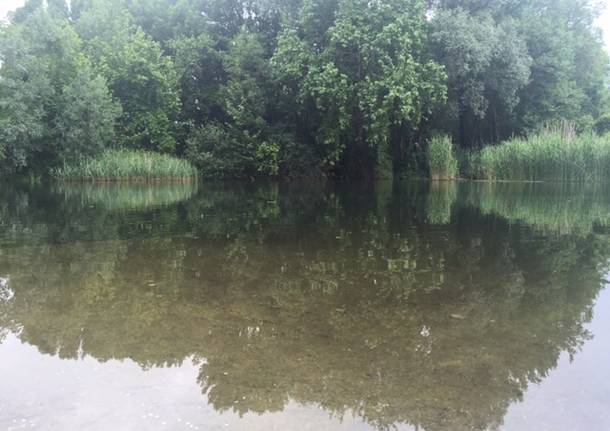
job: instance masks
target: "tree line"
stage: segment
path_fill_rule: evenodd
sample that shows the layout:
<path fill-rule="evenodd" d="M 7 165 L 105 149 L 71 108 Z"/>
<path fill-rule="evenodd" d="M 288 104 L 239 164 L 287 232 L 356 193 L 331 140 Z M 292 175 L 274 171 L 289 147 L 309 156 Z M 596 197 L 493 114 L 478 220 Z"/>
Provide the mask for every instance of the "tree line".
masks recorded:
<path fill-rule="evenodd" d="M 459 148 L 474 149 L 517 135 L 524 135 L 556 121 L 571 121 L 579 131 L 610 129 L 608 78 L 609 59 L 603 47 L 600 30 L 595 27 L 596 3 L 590 0 L 71 0 L 28 0 L 0 28 L 0 173 L 40 172 L 96 155 L 108 148 L 143 149 L 187 158 L 204 176 L 227 177 L 336 175 L 341 176 L 380 177 L 424 170 L 427 139 L 436 134 L 449 134 Z"/>

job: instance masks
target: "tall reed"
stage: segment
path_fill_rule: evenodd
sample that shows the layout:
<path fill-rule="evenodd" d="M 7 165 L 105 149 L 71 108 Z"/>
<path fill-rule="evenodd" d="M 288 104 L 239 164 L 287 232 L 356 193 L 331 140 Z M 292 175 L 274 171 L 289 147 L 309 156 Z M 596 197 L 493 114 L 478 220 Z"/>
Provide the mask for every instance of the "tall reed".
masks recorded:
<path fill-rule="evenodd" d="M 525 138 L 515 138 L 496 146 L 489 146 L 482 149 L 476 156 L 471 159 L 474 165 L 469 167 L 472 177 L 490 180 L 560 181 L 600 181 L 610 179 L 610 135 L 600 136 L 593 134 L 576 135 L 556 130 L 550 130 Z"/>
<path fill-rule="evenodd" d="M 106 181 L 146 181 L 163 179 L 184 181 L 194 179 L 197 175 L 196 169 L 187 161 L 167 155 L 142 151 L 124 150 L 108 150 L 98 157 L 82 159 L 77 163 L 65 165 L 52 171 L 52 175 L 58 179 L 67 180 Z"/>
<path fill-rule="evenodd" d="M 430 177 L 434 180 L 443 180 L 456 178 L 458 173 L 458 164 L 454 154 L 451 138 L 447 136 L 435 136 L 429 141 L 426 154 L 429 167 Z"/>

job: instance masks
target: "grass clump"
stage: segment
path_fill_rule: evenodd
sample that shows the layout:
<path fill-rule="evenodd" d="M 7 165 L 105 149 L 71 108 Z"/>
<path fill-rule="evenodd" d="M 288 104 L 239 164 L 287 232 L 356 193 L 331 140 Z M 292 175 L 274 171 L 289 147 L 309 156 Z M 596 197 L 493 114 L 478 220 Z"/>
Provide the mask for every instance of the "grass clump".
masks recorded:
<path fill-rule="evenodd" d="M 81 159 L 78 163 L 66 164 L 52 171 L 52 175 L 57 179 L 68 180 L 95 181 L 149 181 L 160 180 L 189 181 L 197 177 L 197 170 L 187 161 L 167 155 L 143 151 L 125 150 L 107 150 L 98 157 Z"/>
<path fill-rule="evenodd" d="M 446 136 L 435 136 L 429 141 L 426 152 L 430 176 L 432 180 L 444 180 L 456 178 L 458 173 L 458 165 L 457 160 L 454 154 L 453 147 L 450 137 Z"/>
<path fill-rule="evenodd" d="M 470 168 L 477 178 L 492 180 L 558 181 L 600 181 L 610 179 L 610 135 L 601 136 L 593 134 L 575 135 L 567 135 L 558 131 L 551 131 L 542 133 L 526 138 L 515 138 L 498 145 L 483 148 L 477 156 L 476 161 L 478 165 L 476 169 Z"/>

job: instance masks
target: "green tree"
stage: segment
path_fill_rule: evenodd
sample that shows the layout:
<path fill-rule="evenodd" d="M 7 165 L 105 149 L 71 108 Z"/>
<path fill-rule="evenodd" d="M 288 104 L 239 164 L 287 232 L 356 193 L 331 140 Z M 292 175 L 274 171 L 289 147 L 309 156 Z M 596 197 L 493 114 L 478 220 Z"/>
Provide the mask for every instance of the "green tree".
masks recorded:
<path fill-rule="evenodd" d="M 462 146 L 481 145 L 499 141 L 515 134 L 525 134 L 549 123 L 566 120 L 576 124 L 579 130 L 589 129 L 603 112 L 607 92 L 608 58 L 594 23 L 597 12 L 593 2 L 586 0 L 530 0 L 518 1 L 506 0 L 490 2 L 479 0 L 441 0 L 432 2 L 433 12 L 431 42 L 437 59 L 446 66 L 449 77 L 449 102 L 446 108 L 437 113 L 435 125 L 453 133 Z"/>
<path fill-rule="evenodd" d="M 525 130 L 535 129 L 544 123 L 564 119 L 575 123 L 581 128 L 589 128 L 597 117 L 602 114 L 604 96 L 608 91 L 608 58 L 599 34 L 594 30 L 595 10 L 591 8 L 590 2 L 581 0 L 567 0 L 553 1 L 548 0 L 537 3 L 533 1 L 524 12 L 522 17 L 523 33 L 526 38 L 530 54 L 533 59 L 530 84 L 521 91 L 522 102 L 519 107 L 519 120 L 518 127 Z"/>
<path fill-rule="evenodd" d="M 59 18 L 66 19 L 70 16 L 70 12 L 69 7 L 65 0 L 46 0 L 48 11 L 55 16 Z"/>
<path fill-rule="evenodd" d="M 65 162 L 73 161 L 83 157 L 91 156 L 101 153 L 103 149 L 109 146 L 115 142 L 115 121 L 120 115 L 120 105 L 113 101 L 105 79 L 94 74 L 88 60 L 82 59 L 81 63 L 77 65 L 78 70 L 74 79 L 63 89 L 61 101 L 62 111 L 56 121 L 56 126 L 60 135 L 61 145 L 58 156 Z"/>
<path fill-rule="evenodd" d="M 227 83 L 228 73 L 225 68 L 223 52 L 218 49 L 217 45 L 209 35 L 203 34 L 196 37 L 182 37 L 172 41 L 171 45 L 180 88 L 182 107 L 182 116 L 196 126 L 201 126 L 204 122 L 213 120 L 220 121 L 225 120 L 222 107 L 223 101 L 222 86 Z"/>
<path fill-rule="evenodd" d="M 337 167 L 340 173 L 362 176 L 383 176 L 392 174 L 392 157 L 396 160 L 403 158 L 412 139 L 413 132 L 428 118 L 436 105 L 444 100 L 445 89 L 443 68 L 427 56 L 425 5 L 420 1 L 372 3 L 364 1 L 340 1 L 335 12 L 336 17 L 324 37 L 310 27 L 302 34 L 290 30 L 281 36 L 275 61 L 285 81 L 284 85 L 289 89 L 298 81 L 303 81 L 299 90 L 301 103 L 305 104 L 304 115 L 318 119 L 313 125 L 315 131 L 310 139 L 318 147 L 327 148 L 321 162 L 327 169 Z M 310 2 L 303 7 L 302 18 L 307 25 L 323 29 L 330 23 L 311 10 L 318 3 Z"/>
<path fill-rule="evenodd" d="M 439 122 L 453 124 L 453 132 L 463 146 L 470 146 L 478 142 L 493 142 L 511 134 L 510 125 L 514 110 L 519 101 L 518 93 L 529 83 L 531 61 L 525 42 L 519 34 L 515 21 L 507 20 L 498 25 L 489 11 L 483 11 L 475 15 L 458 7 L 454 9 L 442 9 L 437 11 L 432 22 L 431 44 L 437 59 L 444 65 L 448 75 L 448 104 L 445 109 L 441 110 Z"/>
<path fill-rule="evenodd" d="M 0 157 L 4 170 L 15 171 L 29 169 L 42 172 L 64 159 L 83 154 L 94 154 L 113 140 L 113 128 L 117 110 L 109 95 L 104 80 L 94 73 L 89 62 L 81 52 L 81 43 L 77 35 L 68 22 L 48 13 L 41 7 L 26 14 L 22 9 L 17 12 L 23 21 L 3 29 L 0 38 L 1 67 L 0 72 Z"/>
<path fill-rule="evenodd" d="M 223 57 L 223 67 L 226 74 L 226 82 L 219 89 L 221 115 L 216 116 L 225 121 L 214 121 L 203 126 L 203 130 L 196 130 L 189 141 L 188 155 L 201 168 L 205 175 L 216 175 L 251 176 L 261 174 L 276 174 L 279 169 L 277 158 L 280 146 L 274 141 L 266 118 L 268 97 L 267 92 L 270 76 L 269 65 L 264 55 L 264 49 L 257 35 L 244 29 L 231 40 L 231 48 Z"/>
<path fill-rule="evenodd" d="M 9 13 L 10 21 L 17 24 L 23 23 L 33 12 L 42 8 L 43 4 L 43 0 L 25 0 L 24 5 L 13 12 Z"/>
<path fill-rule="evenodd" d="M 61 160 L 90 154 L 110 144 L 114 133 L 106 131 L 118 111 L 104 90 L 106 86 L 121 108 L 114 134 L 120 146 L 186 155 L 210 176 L 295 175 L 381 177 L 416 169 L 426 173 L 425 144 L 434 134 L 451 135 L 457 145 L 471 149 L 526 134 L 558 121 L 575 124 L 578 131 L 604 130 L 604 117 L 610 109 L 609 60 L 594 24 L 598 11 L 594 0 L 114 0 L 27 0 L 0 29 L 0 161 L 6 170 L 46 169 Z M 98 133 L 91 122 L 99 121 Z"/>
<path fill-rule="evenodd" d="M 183 37 L 196 37 L 210 31 L 211 21 L 203 11 L 206 1 L 198 0 L 124 0 L 125 6 L 130 12 L 136 24 L 140 26 L 151 38 L 157 42 L 168 52 L 172 40 Z"/>
<path fill-rule="evenodd" d="M 160 46 L 135 25 L 129 13 L 120 2 L 92 2 L 92 6 L 83 10 L 76 24 L 76 28 L 83 39 L 85 52 L 92 58 L 95 67 L 106 79 L 114 97 L 121 102 L 122 114 L 119 123 L 118 136 L 123 146 L 166 152 L 175 152 L 180 129 L 177 124 L 180 107 L 177 78 L 172 59 L 162 53 Z"/>

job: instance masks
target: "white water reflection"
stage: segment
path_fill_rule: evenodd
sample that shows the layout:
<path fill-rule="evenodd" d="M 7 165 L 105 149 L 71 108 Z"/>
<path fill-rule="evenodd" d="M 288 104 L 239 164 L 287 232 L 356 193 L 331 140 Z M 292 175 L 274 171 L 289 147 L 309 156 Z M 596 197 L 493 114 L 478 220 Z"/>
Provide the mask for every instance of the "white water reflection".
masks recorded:
<path fill-rule="evenodd" d="M 11 300 L 14 296 L 14 292 L 9 286 L 9 278 L 1 278 L 0 276 L 0 301 L 7 302 Z"/>
<path fill-rule="evenodd" d="M 536 430 L 541 431 L 569 431 L 573 430 L 600 431 L 610 430 L 610 361 L 610 291 L 607 287 L 599 296 L 594 311 L 594 318 L 588 326 L 589 331 L 594 335 L 572 359 L 564 351 L 559 360 L 558 367 L 554 370 L 539 384 L 530 386 L 529 390 L 525 393 L 523 402 L 513 404 L 506 415 L 503 430 L 510 431 Z"/>
<path fill-rule="evenodd" d="M 32 429 L 50 431 L 81 430 L 93 431 L 206 430 L 240 430 L 265 431 L 272 430 L 361 431 L 375 429 L 347 411 L 342 417 L 332 416 L 314 404 L 301 404 L 289 400 L 282 412 L 248 413 L 241 416 L 231 411 L 218 412 L 208 403 L 197 382 L 198 367 L 188 360 L 178 367 L 144 369 L 130 360 L 121 361 L 113 360 L 102 363 L 88 356 L 80 360 L 65 360 L 40 354 L 35 347 L 22 343 L 12 334 L 0 346 L 0 379 L 2 386 L 0 393 L 0 430 Z M 412 430 L 412 428 L 398 425 L 397 430 Z"/>
<path fill-rule="evenodd" d="M 78 360 L 66 360 L 53 356 L 41 355 L 35 347 L 23 343 L 13 335 L 9 335 L 0 346 L 0 379 L 2 386 L 0 393 L 0 430 L 33 429 L 55 431 L 73 429 L 94 431 L 163 430 L 273 430 L 360 431 L 376 429 L 348 411 L 341 417 L 330 415 L 314 404 L 301 404 L 289 400 L 282 411 L 261 414 L 247 413 L 241 416 L 231 411 L 219 412 L 210 405 L 197 382 L 198 365 L 188 360 L 178 366 L 145 370 L 130 360 L 100 362 L 88 356 Z M 610 428 L 610 384 L 610 369 L 606 366 L 610 357 L 610 290 L 601 293 L 594 311 L 595 317 L 587 327 L 595 335 L 571 362 L 568 354 L 562 355 L 557 367 L 539 384 L 530 386 L 520 403 L 513 404 L 499 429 L 505 431 L 571 431 L 575 430 L 606 431 Z M 409 426 L 396 423 L 396 430 L 414 430 Z"/>

